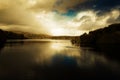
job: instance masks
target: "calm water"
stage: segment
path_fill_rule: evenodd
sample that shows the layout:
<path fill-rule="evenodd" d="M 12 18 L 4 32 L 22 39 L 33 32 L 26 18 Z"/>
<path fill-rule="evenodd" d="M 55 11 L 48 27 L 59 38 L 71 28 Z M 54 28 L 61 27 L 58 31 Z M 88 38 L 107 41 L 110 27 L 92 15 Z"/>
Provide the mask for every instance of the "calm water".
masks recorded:
<path fill-rule="evenodd" d="M 23 40 L 7 41 L 10 43 L 5 44 L 5 45 L 0 51 L 0 80 L 11 80 L 9 79 L 16 80 L 60 80 L 67 80 L 73 78 L 73 80 L 77 80 L 84 79 L 89 78 L 87 79 L 94 78 L 101 78 L 106 79 L 104 78 L 110 79 L 119 80 L 120 72 L 120 63 L 116 61 L 107 59 L 105 56 L 99 55 L 95 53 L 101 53 L 95 51 L 91 48 L 85 47 L 77 47 L 71 44 L 72 43 L 68 40 L 40 40 L 36 39 L 38 40 Z"/>

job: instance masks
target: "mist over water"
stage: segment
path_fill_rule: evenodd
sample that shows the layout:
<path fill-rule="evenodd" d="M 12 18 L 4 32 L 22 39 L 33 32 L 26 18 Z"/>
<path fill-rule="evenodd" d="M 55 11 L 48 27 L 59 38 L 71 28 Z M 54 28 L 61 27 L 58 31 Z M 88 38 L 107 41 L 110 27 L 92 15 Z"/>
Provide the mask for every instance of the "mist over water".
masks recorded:
<path fill-rule="evenodd" d="M 109 78 L 114 78 L 115 80 L 119 78 L 120 74 L 120 63 L 114 60 L 107 59 L 105 56 L 99 55 L 95 53 L 100 53 L 89 47 L 79 47 L 72 45 L 70 41 L 68 40 L 38 40 L 40 39 L 30 40 L 31 39 L 27 40 L 7 41 L 10 43 L 6 43 L 6 45 L 1 49 L 0 54 L 0 80 L 10 80 L 8 79 L 17 80 L 47 80 L 51 79 L 58 80 L 74 78 L 74 80 L 78 79 L 91 78 L 104 77 L 108 79 Z"/>

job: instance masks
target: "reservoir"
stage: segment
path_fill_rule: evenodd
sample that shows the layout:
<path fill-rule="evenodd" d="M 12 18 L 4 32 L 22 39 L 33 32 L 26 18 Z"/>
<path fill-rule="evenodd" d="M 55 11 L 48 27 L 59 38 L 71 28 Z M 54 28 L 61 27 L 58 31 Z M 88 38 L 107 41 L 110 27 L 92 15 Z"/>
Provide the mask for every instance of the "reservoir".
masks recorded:
<path fill-rule="evenodd" d="M 60 40 L 42 39 L 28 39 L 24 40 L 9 40 L 0 50 L 0 80 L 67 80 L 71 79 L 75 80 L 86 79 L 91 79 L 89 78 L 96 79 L 112 79 L 116 80 L 120 79 L 120 62 L 115 60 L 112 60 L 107 58 L 103 55 L 98 55 L 101 53 L 99 52 L 94 50 L 93 48 L 89 47 L 79 47 L 72 44 L 70 40 Z"/>

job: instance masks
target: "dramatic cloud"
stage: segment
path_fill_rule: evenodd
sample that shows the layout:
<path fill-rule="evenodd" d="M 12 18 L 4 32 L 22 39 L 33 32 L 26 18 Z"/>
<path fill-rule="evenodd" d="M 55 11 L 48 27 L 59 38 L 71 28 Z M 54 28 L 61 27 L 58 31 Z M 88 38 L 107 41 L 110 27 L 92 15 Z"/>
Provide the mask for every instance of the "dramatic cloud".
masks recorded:
<path fill-rule="evenodd" d="M 33 0 L 35 1 L 35 5 L 31 6 L 32 11 L 33 10 L 40 11 L 44 10 L 45 11 L 56 11 L 64 13 L 68 11 L 69 9 L 73 9 L 73 7 L 77 5 L 86 1 L 88 0 Z"/>
<path fill-rule="evenodd" d="M 14 1 L 10 0 L 3 0 L 5 1 L 1 0 L 3 1 L 0 0 L 0 6 L 1 4 L 0 9 L 0 24 L 1 24 L 8 27 L 7 29 L 11 29 L 15 28 L 14 31 L 15 29 L 18 30 L 20 29 L 25 30 L 23 29 L 27 27 L 29 29 L 26 31 L 32 31 L 32 29 L 36 29 L 38 32 L 38 28 L 39 28 L 39 32 L 42 31 L 44 31 L 44 28 L 42 27 L 41 26 L 37 19 L 36 19 L 34 14 L 28 10 L 27 9 L 28 5 L 31 5 L 31 3 L 27 2 L 29 3 L 25 3 L 29 0 L 18 0 Z M 20 27 L 17 27 L 18 26 Z"/>
<path fill-rule="evenodd" d="M 89 31 L 104 27 L 114 23 L 120 23 L 120 0 L 13 0 L 0 0 L 0 28 L 6 30 L 16 31 L 20 31 L 36 33 L 42 33 L 56 35 L 80 35 L 84 33 L 85 32 L 89 32 Z"/>
<path fill-rule="evenodd" d="M 88 0 L 57 0 L 56 5 L 55 3 L 55 8 L 54 9 L 60 12 L 63 12 L 64 13 L 72 9 L 74 9 L 74 5 L 75 6 L 87 1 Z"/>
<path fill-rule="evenodd" d="M 52 10 L 54 5 L 56 1 L 56 0 L 34 0 L 35 2 L 33 3 L 35 4 L 29 7 L 29 8 L 34 11 L 39 11 L 37 12 L 42 11 L 51 11 Z"/>
<path fill-rule="evenodd" d="M 108 25 L 113 23 L 117 23 L 120 22 L 118 19 L 119 19 L 120 15 L 120 11 L 118 10 L 113 10 L 109 12 L 104 14 L 105 15 L 98 16 L 97 13 L 99 13 L 91 10 L 90 11 L 86 11 L 78 13 L 75 19 L 74 18 L 75 25 L 78 24 L 78 28 L 81 30 L 85 30 L 89 31 L 104 27 Z"/>

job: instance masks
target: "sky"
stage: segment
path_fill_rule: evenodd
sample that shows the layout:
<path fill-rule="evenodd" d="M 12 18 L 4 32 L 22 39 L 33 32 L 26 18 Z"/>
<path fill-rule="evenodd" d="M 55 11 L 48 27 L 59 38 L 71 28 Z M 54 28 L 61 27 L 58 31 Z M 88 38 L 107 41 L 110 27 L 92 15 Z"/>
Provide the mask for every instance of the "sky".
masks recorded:
<path fill-rule="evenodd" d="M 78 36 L 86 32 L 92 31 L 100 28 L 107 27 L 108 25 L 116 23 L 120 23 L 120 0 L 0 0 L 0 29 L 11 31 L 28 32 L 38 34 L 47 34 L 55 36 Z"/>

